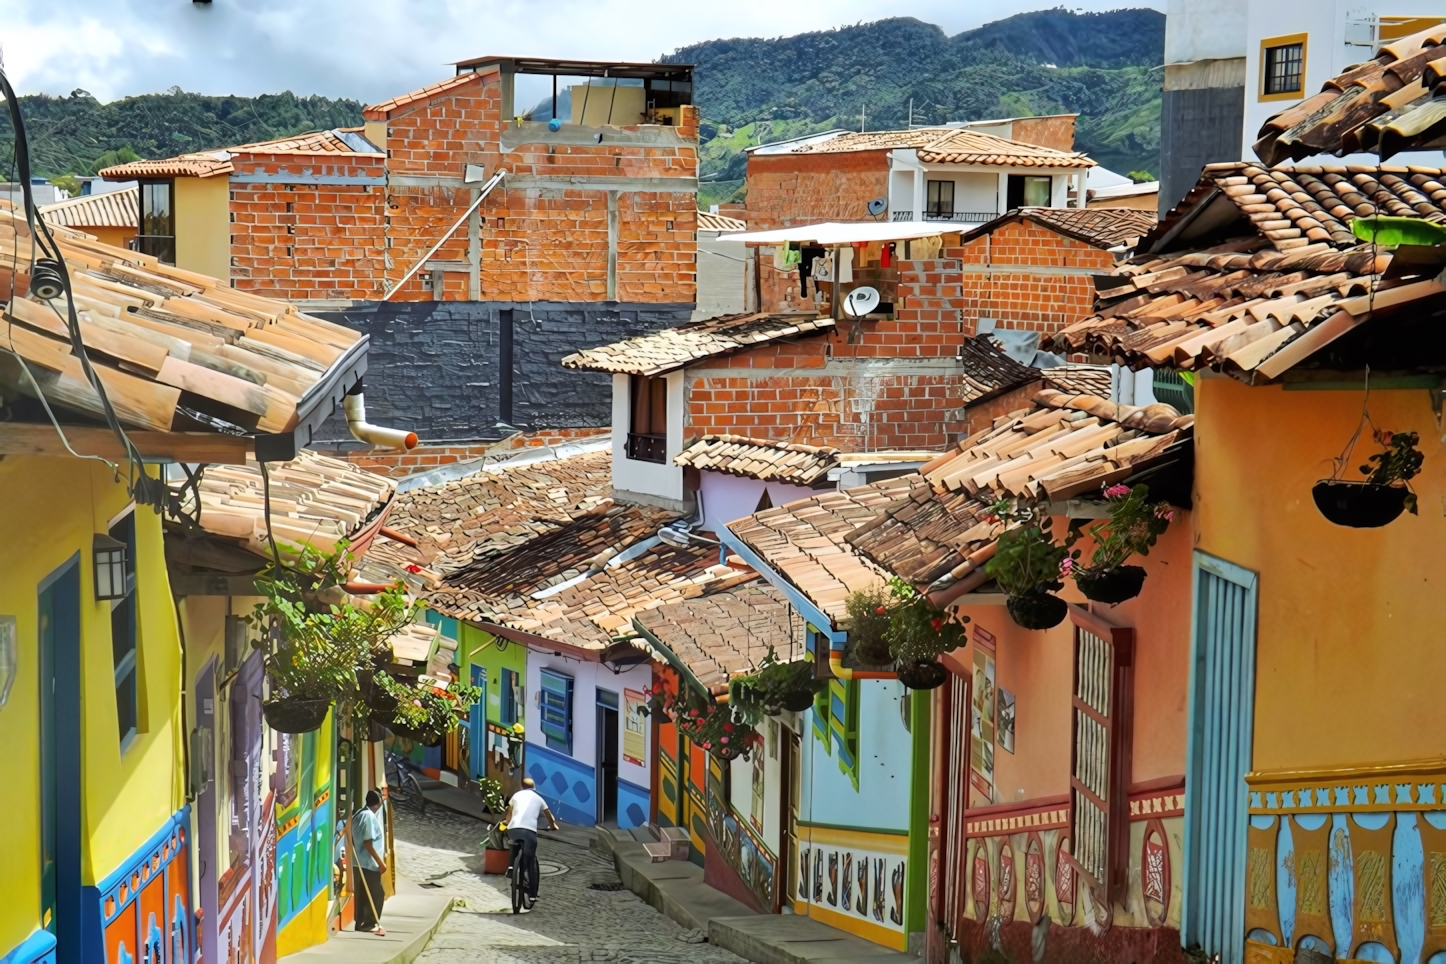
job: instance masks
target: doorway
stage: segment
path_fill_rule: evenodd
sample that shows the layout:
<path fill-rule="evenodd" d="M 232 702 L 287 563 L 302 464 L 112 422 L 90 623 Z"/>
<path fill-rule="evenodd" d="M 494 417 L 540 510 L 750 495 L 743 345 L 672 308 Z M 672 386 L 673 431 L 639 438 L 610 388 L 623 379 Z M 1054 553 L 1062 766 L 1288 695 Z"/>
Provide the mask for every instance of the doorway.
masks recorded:
<path fill-rule="evenodd" d="M 486 777 L 486 755 L 489 743 L 486 725 L 487 689 L 487 667 L 476 664 L 470 664 L 470 684 L 481 691 L 479 697 L 470 710 L 469 723 L 470 734 L 467 743 L 467 758 L 464 762 L 467 766 L 467 774 L 473 781 L 480 781 Z"/>
<path fill-rule="evenodd" d="M 82 917 L 81 844 L 81 702 L 80 571 L 78 554 L 40 583 L 38 592 L 41 850 L 41 925 L 57 937 L 56 964 L 81 964 Z"/>
<path fill-rule="evenodd" d="M 799 869 L 799 851 L 798 824 L 802 782 L 801 743 L 799 735 L 787 727 L 780 725 L 781 744 L 780 753 L 781 818 L 780 824 L 784 829 L 784 864 L 781 882 L 779 909 L 785 906 L 792 907 L 795 893 L 794 886 L 798 879 Z"/>
<path fill-rule="evenodd" d="M 596 713 L 597 819 L 599 824 L 610 825 L 616 823 L 619 755 L 619 732 L 618 693 L 597 688 L 596 693 Z"/>
<path fill-rule="evenodd" d="M 198 885 L 203 918 L 207 922 L 219 921 L 218 844 L 216 789 L 211 767 L 195 756 L 206 756 L 206 748 L 213 746 L 216 712 L 216 660 L 210 659 L 195 679 L 193 690 L 196 710 L 196 729 L 192 732 L 191 765 L 203 769 L 205 784 L 198 794 L 195 812 L 199 866 Z M 201 929 L 203 960 L 216 960 L 216 928 L 214 924 Z"/>

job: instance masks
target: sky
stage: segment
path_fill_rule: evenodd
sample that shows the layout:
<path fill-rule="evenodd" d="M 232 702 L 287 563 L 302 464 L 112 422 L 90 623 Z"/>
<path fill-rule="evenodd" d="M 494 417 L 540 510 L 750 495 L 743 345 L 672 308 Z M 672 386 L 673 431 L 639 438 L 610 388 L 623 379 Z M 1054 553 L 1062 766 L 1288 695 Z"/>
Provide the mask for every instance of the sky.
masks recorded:
<path fill-rule="evenodd" d="M 103 101 L 172 88 L 208 94 L 252 95 L 284 91 L 377 102 L 451 75 L 450 62 L 489 54 L 650 61 L 681 46 L 722 37 L 777 37 L 897 16 L 910 16 L 938 25 L 951 35 L 1016 13 L 1061 5 L 1061 0 L 909 0 L 891 3 L 833 0 L 826 4 L 747 0 L 639 4 L 633 0 L 344 0 L 73 0 L 0 0 L 0 57 L 17 92 L 63 95 L 82 88 Z M 1075 0 L 1062 4 L 1073 10 L 1097 11 L 1137 5 L 1164 10 L 1165 0 Z"/>

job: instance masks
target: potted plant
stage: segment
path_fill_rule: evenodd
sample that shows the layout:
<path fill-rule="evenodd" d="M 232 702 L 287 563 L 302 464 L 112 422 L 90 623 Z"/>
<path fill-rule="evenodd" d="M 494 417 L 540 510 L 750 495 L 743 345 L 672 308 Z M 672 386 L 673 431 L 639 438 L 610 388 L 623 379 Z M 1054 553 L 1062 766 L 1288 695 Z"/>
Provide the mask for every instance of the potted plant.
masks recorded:
<path fill-rule="evenodd" d="M 682 687 L 680 693 L 671 693 L 664 690 L 651 694 L 666 715 L 672 719 L 681 733 L 696 745 L 723 760 L 731 760 L 748 754 L 752 748 L 762 742 L 761 736 L 750 723 L 744 710 L 736 712 L 730 704 L 719 704 L 688 687 Z"/>
<path fill-rule="evenodd" d="M 481 689 L 454 680 L 442 689 L 422 679 L 411 685 L 400 682 L 384 671 L 377 671 L 373 677 L 379 694 L 371 705 L 372 719 L 384 726 L 397 736 L 429 746 L 439 745 L 448 733 L 460 726 L 459 716 L 467 711 L 480 697 Z"/>
<path fill-rule="evenodd" d="M 1417 515 L 1417 498 L 1408 482 L 1420 472 L 1425 457 L 1416 447 L 1419 441 L 1418 433 L 1375 431 L 1374 437 L 1384 450 L 1368 458 L 1368 464 L 1359 466 L 1359 471 L 1367 477 L 1363 481 L 1345 480 L 1334 477 L 1318 481 L 1311 492 L 1318 509 L 1327 520 L 1337 525 L 1360 528 L 1381 527 L 1393 521 L 1405 510 Z M 1338 462 L 1338 475 L 1340 464 L 1346 460 L 1345 455 Z"/>
<path fill-rule="evenodd" d="M 491 875 L 505 875 L 510 865 L 510 842 L 505 832 L 500 830 L 500 821 L 492 826 L 484 840 L 484 873 Z M 501 789 L 499 784 L 496 792 L 501 796 Z M 502 811 L 506 810 L 505 800 L 502 805 Z"/>
<path fill-rule="evenodd" d="M 994 557 L 985 564 L 985 571 L 1008 596 L 1007 607 L 1012 619 L 1023 628 L 1040 630 L 1054 627 L 1064 620 L 1068 611 L 1067 604 L 1052 593 L 1062 588 L 1061 574 L 1064 561 L 1071 558 L 1069 549 L 1054 542 L 1049 533 L 1053 521 L 1047 516 L 1039 520 L 1036 510 L 1011 508 L 1007 500 L 1001 500 L 993 508 L 995 516 L 1012 519 L 1019 524 L 1000 535 Z"/>
<path fill-rule="evenodd" d="M 817 693 L 826 687 L 828 681 L 814 679 L 814 663 L 806 658 L 788 662 L 778 660 L 775 650 L 771 647 L 754 673 L 733 679 L 730 683 L 730 704 L 747 715 L 775 716 L 785 711 L 800 712 L 810 707 Z M 756 723 L 751 717 L 747 722 Z"/>
<path fill-rule="evenodd" d="M 963 626 L 968 620 L 968 616 L 956 617 L 934 605 L 926 596 L 904 580 L 894 577 L 890 582 L 890 590 L 895 602 L 889 612 L 889 627 L 887 632 L 890 654 L 896 663 L 899 681 L 911 689 L 933 689 L 947 680 L 947 671 L 938 661 L 939 654 L 957 649 L 965 640 Z"/>
<path fill-rule="evenodd" d="M 867 665 L 885 665 L 891 661 L 887 634 L 890 624 L 888 602 L 882 587 L 876 586 L 866 590 L 854 591 L 846 601 L 846 608 L 850 621 L 848 633 L 854 657 L 860 663 Z"/>
<path fill-rule="evenodd" d="M 1075 565 L 1073 555 L 1063 561 L 1063 570 L 1072 576 L 1084 597 L 1097 602 L 1115 604 L 1137 596 L 1147 575 L 1143 567 L 1123 564 L 1133 555 L 1145 556 L 1174 518 L 1174 511 L 1164 502 L 1148 502 L 1148 485 L 1129 486 L 1116 484 L 1103 489 L 1103 493 L 1109 505 L 1110 518 L 1087 529 L 1097 544 L 1088 567 Z"/>

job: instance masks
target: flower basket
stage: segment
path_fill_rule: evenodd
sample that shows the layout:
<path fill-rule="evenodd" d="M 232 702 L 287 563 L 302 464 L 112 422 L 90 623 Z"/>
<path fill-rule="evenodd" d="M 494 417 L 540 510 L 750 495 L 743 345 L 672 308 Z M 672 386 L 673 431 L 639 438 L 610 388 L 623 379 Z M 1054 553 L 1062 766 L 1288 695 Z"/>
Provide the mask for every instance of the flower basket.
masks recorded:
<path fill-rule="evenodd" d="M 1023 628 L 1033 630 L 1043 630 L 1052 628 L 1060 624 L 1068 614 L 1067 604 L 1060 598 L 1042 590 L 1035 590 L 1028 592 L 1010 596 L 1007 601 L 1007 608 L 1013 621 Z"/>
<path fill-rule="evenodd" d="M 380 722 L 397 737 L 410 740 L 421 745 L 428 747 L 439 746 L 443 741 L 445 734 L 430 728 L 415 729 L 389 720 Z"/>
<path fill-rule="evenodd" d="M 711 747 L 709 752 L 719 759 L 725 761 L 734 760 L 744 755 L 748 749 L 748 745 L 740 741 L 735 743 L 725 744 L 716 744 Z"/>
<path fill-rule="evenodd" d="M 771 648 L 760 664 L 757 671 L 750 675 L 736 678 L 730 686 L 730 703 L 743 714 L 746 723 L 757 724 L 759 715 L 776 716 L 786 711 L 800 712 L 812 706 L 816 693 L 827 686 L 825 682 L 814 678 L 814 663 L 806 658 L 782 663 Z"/>
<path fill-rule="evenodd" d="M 846 602 L 846 608 L 850 618 L 849 645 L 855 662 L 865 665 L 881 666 L 892 662 L 888 637 L 890 623 L 887 598 L 881 588 L 876 587 L 865 591 L 853 592 Z"/>
<path fill-rule="evenodd" d="M 936 661 L 901 663 L 897 672 L 898 680 L 907 688 L 917 690 L 929 690 L 939 687 L 947 680 L 948 670 Z"/>
<path fill-rule="evenodd" d="M 268 725 L 275 731 L 288 734 L 301 734 L 314 731 L 321 727 L 332 704 L 330 699 L 299 699 L 287 697 L 277 697 L 263 703 L 263 715 Z"/>
<path fill-rule="evenodd" d="M 1337 525 L 1356 528 L 1374 528 L 1384 526 L 1395 520 L 1405 509 L 1410 490 L 1405 485 L 1385 485 L 1366 482 L 1327 480 L 1318 481 L 1312 489 L 1313 498 L 1318 509 L 1327 520 Z"/>
<path fill-rule="evenodd" d="M 798 689 L 781 695 L 779 699 L 779 708 L 784 711 L 793 712 L 802 712 L 808 709 L 813 705 L 815 698 L 815 693 L 811 690 Z M 766 715 L 777 715 L 775 712 Z"/>
<path fill-rule="evenodd" d="M 1096 602 L 1114 604 L 1139 596 L 1147 573 L 1142 566 L 1121 565 L 1107 569 L 1077 568 L 1072 571 L 1077 586 L 1085 597 Z"/>

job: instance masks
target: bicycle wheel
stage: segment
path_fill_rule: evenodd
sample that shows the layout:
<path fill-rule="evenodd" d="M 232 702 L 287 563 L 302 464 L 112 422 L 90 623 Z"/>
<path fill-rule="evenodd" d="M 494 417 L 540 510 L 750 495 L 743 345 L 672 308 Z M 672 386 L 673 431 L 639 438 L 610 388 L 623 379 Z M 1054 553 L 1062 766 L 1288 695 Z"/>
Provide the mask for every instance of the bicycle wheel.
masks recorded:
<path fill-rule="evenodd" d="M 512 911 L 514 915 L 519 914 L 525 895 L 525 862 L 522 858 L 522 848 L 515 844 L 511 872 L 511 893 Z"/>

